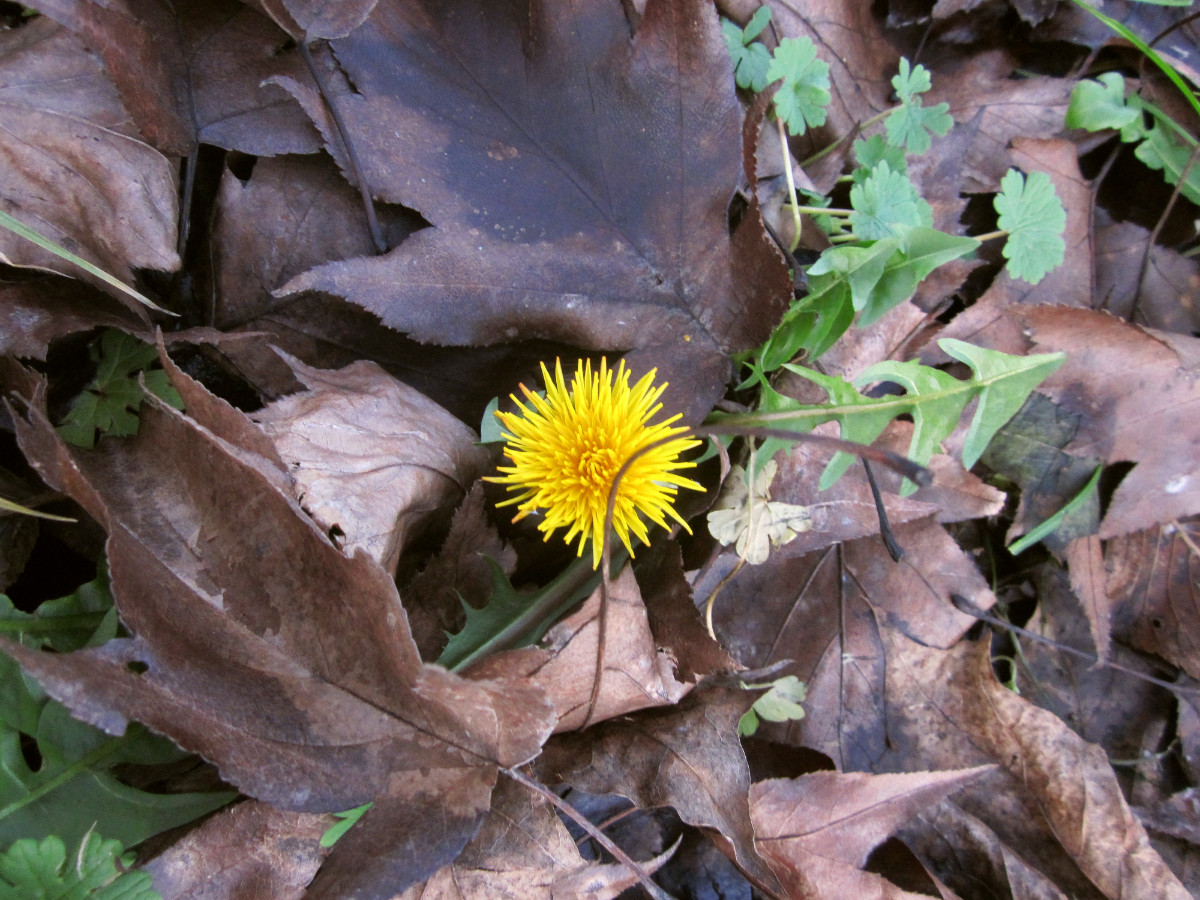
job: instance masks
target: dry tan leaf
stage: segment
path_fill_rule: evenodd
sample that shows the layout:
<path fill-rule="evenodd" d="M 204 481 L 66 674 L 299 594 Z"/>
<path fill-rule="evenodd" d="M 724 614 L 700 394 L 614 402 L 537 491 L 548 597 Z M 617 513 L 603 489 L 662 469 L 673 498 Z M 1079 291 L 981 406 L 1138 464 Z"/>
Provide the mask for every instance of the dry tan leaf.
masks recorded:
<path fill-rule="evenodd" d="M 612 584 L 608 599 L 603 675 L 595 709 L 589 722 L 603 721 L 643 708 L 676 704 L 694 686 L 676 681 L 674 659 L 657 647 L 633 572 L 627 566 Z M 578 611 L 554 626 L 542 640 L 543 647 L 494 654 L 468 670 L 471 678 L 524 677 L 543 688 L 558 714 L 557 732 L 571 731 L 584 725 L 594 681 L 599 627 L 600 592 L 598 587 Z"/>
<path fill-rule="evenodd" d="M 493 900 L 498 897 L 525 900 L 607 900 L 637 883 L 636 875 L 620 864 L 594 864 L 584 860 L 560 818 L 543 798 L 531 796 L 527 790 L 508 779 L 501 780 L 493 794 L 492 806 L 478 832 L 456 861 L 440 870 L 426 883 L 410 887 L 394 900 Z M 645 863 L 652 873 L 662 859 Z"/>
<path fill-rule="evenodd" d="M 768 461 L 754 481 L 753 492 L 749 486 L 746 471 L 741 465 L 734 465 L 726 478 L 719 497 L 707 516 L 709 531 L 723 545 L 735 545 L 735 551 L 751 565 L 757 565 L 767 560 L 772 548 L 786 545 L 802 533 L 812 528 L 812 519 L 807 507 L 770 500 L 770 486 L 778 466 L 774 459 Z"/>
<path fill-rule="evenodd" d="M 792 897 L 815 900 L 822 898 L 904 898 L 914 900 L 918 895 L 902 890 L 880 876 L 862 871 L 872 850 L 921 810 L 981 776 L 987 767 L 954 771 L 875 775 L 860 773 L 819 772 L 792 779 L 777 779 L 753 784 L 749 793 L 757 846 L 771 864 Z"/>
<path fill-rule="evenodd" d="M 300 900 L 328 851 L 320 846 L 320 837 L 333 821 L 329 815 L 281 811 L 259 801 L 247 800 L 214 816 L 143 867 L 154 878 L 154 889 L 166 900 L 241 900 L 252 896 L 275 900 Z"/>
<path fill-rule="evenodd" d="M 252 416 L 274 442 L 299 488 L 299 501 L 328 535 L 342 543 L 347 554 L 361 548 L 393 573 L 403 546 L 433 516 L 458 502 L 487 465 L 487 455 L 473 443 L 477 436 L 433 402 L 367 360 L 334 372 L 314 369 L 293 358 L 285 357 L 308 391 L 281 399 Z"/>
<path fill-rule="evenodd" d="M 1200 524 L 1193 519 L 1128 534 L 1109 542 L 1104 556 L 1108 570 L 1107 591 L 1114 604 L 1114 629 L 1119 636 L 1141 650 L 1158 655 L 1179 666 L 1194 678 L 1200 677 L 1200 651 L 1194 636 L 1200 633 L 1200 593 L 1196 588 L 1195 573 L 1200 563 Z"/>
<path fill-rule="evenodd" d="M 177 192 L 173 167 L 163 155 L 142 142 L 116 92 L 97 61 L 75 37 L 49 19 L 40 18 L 0 36 L 0 141 L 6 160 L 0 182 L 4 210 L 38 232 L 127 283 L 132 283 L 135 267 L 172 271 L 180 266 L 176 249 Z M 0 234 L 0 254 L 6 262 L 83 277 L 79 269 L 5 229 Z M 103 290 L 113 290 L 97 279 Z"/>

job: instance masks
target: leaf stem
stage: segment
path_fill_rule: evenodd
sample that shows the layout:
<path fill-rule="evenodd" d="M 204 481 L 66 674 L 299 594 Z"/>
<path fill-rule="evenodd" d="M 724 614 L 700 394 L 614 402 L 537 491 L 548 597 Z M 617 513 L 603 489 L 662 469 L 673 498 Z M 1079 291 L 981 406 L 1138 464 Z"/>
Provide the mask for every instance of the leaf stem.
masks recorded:
<path fill-rule="evenodd" d="M 781 151 L 793 220 L 794 233 L 790 246 L 790 251 L 794 253 L 800 242 L 802 231 L 802 221 L 799 202 L 792 167 L 792 159 L 783 120 L 777 116 L 776 119 L 781 145 Z"/>

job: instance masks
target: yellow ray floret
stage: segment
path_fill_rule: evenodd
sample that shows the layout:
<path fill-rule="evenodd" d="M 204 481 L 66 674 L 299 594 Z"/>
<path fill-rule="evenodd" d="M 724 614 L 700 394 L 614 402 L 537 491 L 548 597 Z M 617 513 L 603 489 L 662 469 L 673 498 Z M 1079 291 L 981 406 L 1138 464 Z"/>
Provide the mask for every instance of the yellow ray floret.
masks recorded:
<path fill-rule="evenodd" d="M 695 465 L 677 460 L 680 454 L 702 443 L 685 435 L 687 428 L 670 426 L 680 418 L 679 414 L 657 424 L 648 423 L 663 407 L 657 402 L 667 385 L 653 386 L 654 369 L 631 387 L 623 360 L 614 374 L 603 358 L 595 372 L 590 361 L 581 361 L 568 388 L 558 359 L 553 380 L 544 364 L 545 398 L 520 384 L 527 404 L 512 396 L 520 413 L 496 412 L 504 428 L 505 452 L 512 465 L 498 467 L 503 476 L 488 478 L 517 493 L 498 506 L 518 505 L 514 522 L 538 510 L 544 513 L 538 528 L 548 539 L 558 528 L 566 528 L 566 543 L 579 539 L 578 556 L 591 540 L 594 569 L 599 565 L 609 490 L 618 471 L 637 451 L 661 440 L 674 437 L 637 458 L 623 475 L 618 488 L 613 517 L 614 531 L 632 556 L 631 534 L 648 544 L 648 531 L 641 516 L 666 529 L 668 516 L 688 528 L 672 506 L 679 487 L 702 490 L 703 486 L 675 472 Z"/>

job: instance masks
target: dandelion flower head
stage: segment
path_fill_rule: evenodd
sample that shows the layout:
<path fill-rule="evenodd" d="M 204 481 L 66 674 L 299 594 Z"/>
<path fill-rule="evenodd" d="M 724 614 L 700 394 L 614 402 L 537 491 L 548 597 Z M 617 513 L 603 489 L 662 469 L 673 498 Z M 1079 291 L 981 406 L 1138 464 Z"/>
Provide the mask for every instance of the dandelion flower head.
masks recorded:
<path fill-rule="evenodd" d="M 653 386 L 654 369 L 630 387 L 630 373 L 621 361 L 615 373 L 602 358 L 597 372 L 589 361 L 581 361 L 569 386 L 565 381 L 560 360 L 556 361 L 554 378 L 542 364 L 546 389 L 544 397 L 520 384 L 526 403 L 513 396 L 520 413 L 496 412 L 505 430 L 505 452 L 512 465 L 498 467 L 503 476 L 486 479 L 503 484 L 514 494 L 497 506 L 518 506 L 514 522 L 538 510 L 544 514 L 538 527 L 547 541 L 558 528 L 567 528 L 564 539 L 569 545 L 578 537 L 578 556 L 590 539 L 594 568 L 599 566 L 609 493 L 617 472 L 637 452 L 660 440 L 665 442 L 636 458 L 620 479 L 612 521 L 616 534 L 632 556 L 631 533 L 646 544 L 650 540 L 644 518 L 666 529 L 668 516 L 688 528 L 672 505 L 679 488 L 704 490 L 700 484 L 676 473 L 695 464 L 678 460 L 680 454 L 701 444 L 682 427 L 672 427 L 679 414 L 653 425 L 649 422 L 663 407 L 657 402 L 667 384 Z"/>

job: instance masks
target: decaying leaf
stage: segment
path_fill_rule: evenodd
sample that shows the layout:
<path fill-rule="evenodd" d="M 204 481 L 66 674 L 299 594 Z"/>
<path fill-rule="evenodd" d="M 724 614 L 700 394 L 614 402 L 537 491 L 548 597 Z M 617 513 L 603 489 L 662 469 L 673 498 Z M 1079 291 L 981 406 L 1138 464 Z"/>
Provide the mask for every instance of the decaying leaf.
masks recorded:
<path fill-rule="evenodd" d="M 583 900 L 605 900 L 636 884 L 636 876 L 622 865 L 589 863 L 584 860 L 560 818 L 543 798 L 531 796 L 528 790 L 505 778 L 494 791 L 492 808 L 476 836 L 454 863 L 438 871 L 427 883 L 410 887 L 396 900 L 490 900 L 497 897 L 518 897 L 530 900 L 552 900 L 572 898 Z M 647 863 L 646 868 L 652 872 L 660 860 Z"/>
<path fill-rule="evenodd" d="M 477 436 L 433 402 L 367 360 L 335 372 L 318 370 L 285 356 L 294 373 L 309 389 L 278 400 L 252 417 L 273 441 L 297 486 L 299 503 L 348 555 L 361 547 L 387 571 L 394 573 L 402 547 L 439 511 L 455 505 L 484 470 L 487 455 L 473 443 Z"/>
<path fill-rule="evenodd" d="M 591 349 L 643 349 L 627 363 L 643 372 L 654 365 L 679 394 L 663 397 L 672 408 L 706 413 L 729 372 L 714 362 L 721 354 L 759 343 L 787 301 L 788 281 L 781 257 L 766 239 L 755 208 L 730 237 L 726 212 L 731 189 L 743 178 L 740 120 L 732 79 L 713 79 L 712 71 L 730 71 L 729 57 L 714 13 L 705 3 L 650 0 L 633 33 L 619 2 L 592 0 L 583 4 L 482 16 L 467 2 L 381 5 L 361 27 L 332 44 L 338 62 L 356 89 L 337 96 L 350 129 L 362 139 L 358 151 L 373 194 L 418 210 L 434 224 L 383 257 L 354 259 L 320 266 L 286 284 L 280 294 L 313 289 L 338 294 L 378 314 L 385 324 L 425 342 L 485 345 L 538 338 L 560 340 Z M 331 153 L 346 167 L 345 155 L 316 96 L 305 84 L 284 81 L 321 128 Z"/>
<path fill-rule="evenodd" d="M 640 807 L 673 806 L 683 820 L 705 830 L 753 882 L 771 891 L 779 891 L 778 879 L 755 850 L 748 803 L 750 774 L 737 734 L 737 721 L 754 702 L 756 693 L 712 684 L 700 686 L 674 707 L 663 710 L 647 710 L 606 722 L 584 732 L 559 735 L 548 744 L 539 765 L 544 781 L 565 783 L 590 793 L 617 793 L 630 799 Z"/>
<path fill-rule="evenodd" d="M 647 707 L 668 706 L 678 702 L 692 687 L 675 679 L 671 656 L 657 649 L 632 569 L 626 567 L 611 586 L 605 619 L 604 666 L 595 710 L 588 710 L 595 676 L 600 623 L 600 593 L 598 587 L 579 610 L 549 630 L 542 641 L 542 647 L 493 655 L 468 670 L 470 677 L 523 677 L 544 688 L 558 715 L 557 731 L 568 731 Z"/>
<path fill-rule="evenodd" d="M 977 768 L 955 771 L 876 775 L 860 773 L 815 773 L 794 779 L 774 779 L 751 786 L 751 811 L 757 843 L 791 896 L 810 898 L 839 898 L 848 896 L 913 900 L 920 895 L 901 890 L 880 876 L 862 871 L 872 850 L 922 809 L 977 778 L 986 770 Z"/>
<path fill-rule="evenodd" d="M 284 812 L 259 801 L 245 801 L 215 816 L 151 861 L 145 868 L 153 877 L 155 890 L 166 900 L 230 900 L 251 896 L 270 897 L 274 900 L 300 900 L 327 852 L 320 847 L 320 837 L 330 821 L 328 816 L 311 813 Z"/>
<path fill-rule="evenodd" d="M 812 518 L 807 507 L 770 500 L 770 486 L 776 474 L 777 464 L 772 458 L 755 477 L 753 493 L 749 489 L 746 471 L 740 464 L 733 466 L 712 511 L 708 513 L 709 530 L 724 545 L 733 544 L 737 553 L 752 565 L 760 564 L 768 558 L 772 546 L 783 546 L 812 527 Z"/>
<path fill-rule="evenodd" d="M 3 123 L 3 146 L 7 161 L 0 186 L 4 210 L 34 230 L 128 284 L 136 267 L 172 271 L 179 266 L 176 243 L 177 196 L 173 171 L 167 159 L 141 140 L 118 96 L 95 59 L 85 52 L 75 37 L 48 19 L 39 19 L 0 36 L 0 119 Z M 0 255 L 10 264 L 48 269 L 79 277 L 81 271 L 6 229 L 0 232 Z"/>
<path fill-rule="evenodd" d="M 457 855 L 485 812 L 497 768 L 532 759 L 554 722 L 538 688 L 527 684 L 466 681 L 419 661 L 394 584 L 380 566 L 360 551 L 350 558 L 334 546 L 279 486 L 276 466 L 225 441 L 159 404 L 145 410 L 139 436 L 75 454 L 59 442 L 34 402 L 18 425 L 23 446 L 46 480 L 77 499 L 108 530 L 112 588 L 120 614 L 135 636 L 74 654 L 45 655 L 8 644 L 10 652 L 77 716 L 117 734 L 133 716 L 218 764 L 224 777 L 252 796 L 299 811 L 336 811 L 377 800 L 371 814 L 341 843 L 324 868 L 313 896 L 346 896 L 352 886 L 367 896 L 420 880 Z M 242 417 L 231 408 L 210 407 L 208 415 Z M 439 827 L 431 829 L 428 817 L 436 808 Z"/>

